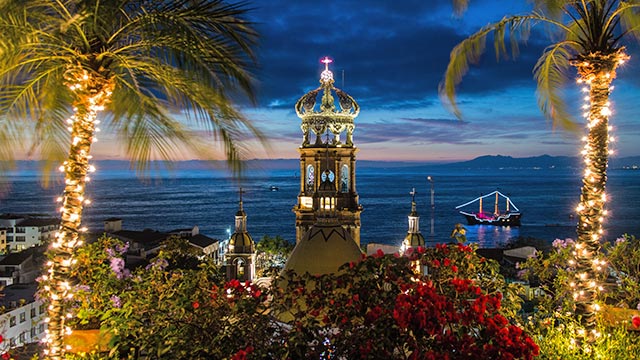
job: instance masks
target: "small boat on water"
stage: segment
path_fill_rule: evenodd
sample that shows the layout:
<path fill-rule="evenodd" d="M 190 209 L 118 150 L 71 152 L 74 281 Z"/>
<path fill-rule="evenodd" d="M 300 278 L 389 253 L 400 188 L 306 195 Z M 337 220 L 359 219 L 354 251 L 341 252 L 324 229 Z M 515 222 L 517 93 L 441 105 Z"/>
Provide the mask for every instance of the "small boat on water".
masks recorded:
<path fill-rule="evenodd" d="M 479 212 L 472 212 L 460 210 L 459 212 L 466 218 L 469 225 L 480 225 L 513 226 L 521 226 L 521 217 L 522 215 L 518 208 L 513 204 L 509 198 L 498 191 L 495 191 L 489 194 L 481 196 L 471 201 L 456 207 L 456 209 L 460 209 L 477 202 L 479 203 Z M 483 199 L 487 198 L 495 196 L 494 207 L 493 213 L 483 211 Z M 500 212 L 499 207 L 499 200 L 500 196 L 506 200 L 506 209 L 504 212 Z"/>
<path fill-rule="evenodd" d="M 270 187 L 270 191 L 278 191 L 279 189 L 280 188 L 274 185 L 271 185 Z"/>

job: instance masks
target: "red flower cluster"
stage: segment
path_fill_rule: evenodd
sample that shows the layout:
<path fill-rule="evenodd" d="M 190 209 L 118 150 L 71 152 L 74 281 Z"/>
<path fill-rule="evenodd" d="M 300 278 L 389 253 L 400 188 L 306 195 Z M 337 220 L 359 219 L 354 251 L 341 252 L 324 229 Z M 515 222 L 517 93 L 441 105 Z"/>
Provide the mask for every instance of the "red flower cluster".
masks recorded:
<path fill-rule="evenodd" d="M 466 245 L 459 243 L 458 242 L 457 247 L 459 251 L 469 253 L 473 252 L 473 250 L 471 246 Z"/>
<path fill-rule="evenodd" d="M 250 281 L 243 283 L 236 279 L 233 279 L 226 283 L 224 288 L 227 299 L 230 302 L 234 302 L 239 299 L 245 297 L 255 298 L 259 298 L 263 295 L 261 289 L 257 286 L 252 285 Z"/>
<path fill-rule="evenodd" d="M 451 359 L 464 358 L 511 359 L 531 359 L 539 353 L 539 347 L 519 327 L 510 325 L 506 319 L 498 313 L 502 296 L 482 295 L 482 290 L 467 279 L 453 279 L 451 284 L 461 296 L 456 299 L 449 298 L 438 293 L 437 289 L 429 284 L 415 283 L 406 285 L 402 294 L 397 296 L 393 317 L 399 327 L 414 337 L 415 341 L 407 342 L 413 358 L 420 359 Z"/>
<path fill-rule="evenodd" d="M 234 354 L 231 358 L 231 360 L 247 360 L 249 355 L 252 353 L 253 353 L 254 349 L 252 346 L 248 346 L 244 349 L 239 350 L 236 354 Z"/>
<path fill-rule="evenodd" d="M 632 322 L 633 326 L 637 328 L 640 327 L 640 316 L 636 315 L 635 314 L 632 318 Z"/>
<path fill-rule="evenodd" d="M 441 252 L 445 255 L 447 255 L 449 253 L 449 249 L 447 245 L 448 244 L 439 243 L 435 245 L 437 252 Z"/>

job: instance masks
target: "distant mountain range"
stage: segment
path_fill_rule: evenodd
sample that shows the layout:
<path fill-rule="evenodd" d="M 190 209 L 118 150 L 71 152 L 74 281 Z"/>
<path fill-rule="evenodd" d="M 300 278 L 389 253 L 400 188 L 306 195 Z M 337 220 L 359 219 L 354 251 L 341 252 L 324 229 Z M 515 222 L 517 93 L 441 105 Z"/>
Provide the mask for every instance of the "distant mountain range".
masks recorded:
<path fill-rule="evenodd" d="M 494 155 L 496 156 L 486 155 L 468 161 L 446 164 L 443 166 L 459 168 L 474 168 L 478 169 L 485 168 L 539 168 L 543 169 L 554 168 L 582 168 L 582 159 L 578 157 L 556 156 L 544 155 L 532 157 L 516 158 L 510 156 Z M 640 156 L 617 158 L 611 158 L 609 161 L 609 168 L 614 169 L 636 167 L 640 166 Z"/>
<path fill-rule="evenodd" d="M 446 166 L 450 167 L 461 168 L 487 169 L 496 168 L 539 168 L 543 169 L 554 168 L 574 168 L 579 167 L 580 159 L 576 157 L 560 156 L 555 156 L 545 155 L 532 157 L 516 158 L 510 156 L 496 155 L 484 155 L 476 158 L 472 160 L 448 164 Z"/>
<path fill-rule="evenodd" d="M 440 167 L 451 169 L 463 169 L 538 168 L 544 169 L 551 168 L 580 168 L 583 162 L 579 157 L 556 156 L 545 155 L 519 158 L 500 155 L 485 155 L 466 161 L 446 163 L 436 162 L 386 161 L 358 160 L 358 168 L 385 168 Z M 285 169 L 298 170 L 300 164 L 298 159 L 256 159 L 246 161 L 247 168 L 264 170 Z M 170 168 L 177 170 L 204 170 L 209 169 L 225 171 L 225 161 L 213 161 L 191 160 L 171 163 Z M 616 158 L 610 159 L 609 169 L 640 168 L 640 156 Z M 129 160 L 96 160 L 96 166 L 102 170 L 127 170 L 131 168 Z M 42 163 L 38 161 L 17 161 L 17 170 L 38 170 L 42 168 Z M 148 166 L 149 170 L 168 169 L 162 161 L 154 161 Z"/>

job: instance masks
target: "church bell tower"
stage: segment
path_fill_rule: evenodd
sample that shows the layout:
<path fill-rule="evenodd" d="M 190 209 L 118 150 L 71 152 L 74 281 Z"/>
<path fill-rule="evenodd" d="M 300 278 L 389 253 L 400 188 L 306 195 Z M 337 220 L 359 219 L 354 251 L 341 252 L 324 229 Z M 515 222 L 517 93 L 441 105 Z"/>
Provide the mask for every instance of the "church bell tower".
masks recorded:
<path fill-rule="evenodd" d="M 333 73 L 328 69 L 332 60 L 326 57 L 322 61 L 326 67 L 321 74 L 319 87 L 302 96 L 295 105 L 297 116 L 301 118 L 302 142 L 298 150 L 300 154 L 300 190 L 297 203 L 293 209 L 296 215 L 296 243 L 299 243 L 308 230 L 315 224 L 319 213 L 329 211 L 334 213 L 342 227 L 349 232 L 356 244 L 360 246 L 360 214 L 363 209 L 359 202 L 359 198 L 356 188 L 356 155 L 358 148 L 353 144 L 354 119 L 359 113 L 360 107 L 351 96 L 334 86 Z M 320 98 L 319 110 L 315 108 L 319 96 Z M 337 107 L 333 93 L 337 98 Z M 333 196 L 326 196 L 329 192 Z"/>

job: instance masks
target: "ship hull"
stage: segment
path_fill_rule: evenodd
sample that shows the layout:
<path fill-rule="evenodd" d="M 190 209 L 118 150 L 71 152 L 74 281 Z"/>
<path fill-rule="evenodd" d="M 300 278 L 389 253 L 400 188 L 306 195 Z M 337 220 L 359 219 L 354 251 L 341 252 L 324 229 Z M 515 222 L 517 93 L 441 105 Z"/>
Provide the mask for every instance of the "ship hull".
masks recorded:
<path fill-rule="evenodd" d="M 521 226 L 521 213 L 509 213 L 495 217 L 486 217 L 478 216 L 478 214 L 473 213 L 459 212 L 466 218 L 468 225 L 484 225 L 507 226 Z"/>

